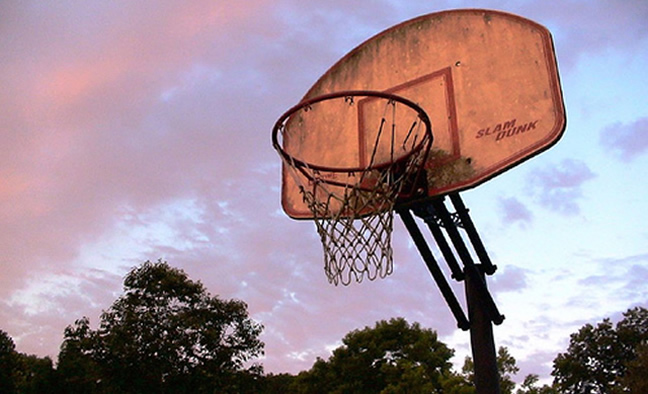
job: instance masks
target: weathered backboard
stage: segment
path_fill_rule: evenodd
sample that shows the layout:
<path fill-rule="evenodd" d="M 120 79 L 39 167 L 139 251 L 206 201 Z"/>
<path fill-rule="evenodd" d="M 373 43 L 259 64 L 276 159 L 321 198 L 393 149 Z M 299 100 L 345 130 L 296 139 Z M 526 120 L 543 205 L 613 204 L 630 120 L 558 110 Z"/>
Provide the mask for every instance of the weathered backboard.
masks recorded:
<path fill-rule="evenodd" d="M 561 137 L 566 125 L 565 113 L 552 40 L 548 30 L 535 22 L 512 14 L 489 10 L 468 9 L 447 11 L 425 15 L 397 25 L 377 35 L 358 46 L 329 69 L 305 95 L 304 100 L 325 94 L 349 90 L 370 90 L 396 94 L 414 102 L 424 109 L 431 121 L 434 139 L 429 159 L 425 165 L 429 197 L 471 188 L 516 165 L 553 145 Z M 350 157 L 359 166 L 368 160 L 357 148 L 366 144 L 360 140 L 363 135 L 356 126 L 344 127 L 345 137 L 336 136 L 333 144 L 327 131 L 336 120 L 328 118 L 320 134 L 315 130 L 307 137 L 318 139 L 315 143 L 311 140 L 308 149 L 326 149 L 331 162 L 348 163 Z M 289 216 L 300 219 L 312 218 L 312 214 L 305 204 L 293 179 L 284 168 L 282 182 L 282 206 Z M 283 145 L 299 146 L 300 140 L 290 140 L 290 134 L 284 136 Z M 299 156 L 307 158 L 310 152 L 302 150 Z M 355 105 L 361 113 L 362 105 Z M 364 121 L 358 115 L 358 124 Z"/>

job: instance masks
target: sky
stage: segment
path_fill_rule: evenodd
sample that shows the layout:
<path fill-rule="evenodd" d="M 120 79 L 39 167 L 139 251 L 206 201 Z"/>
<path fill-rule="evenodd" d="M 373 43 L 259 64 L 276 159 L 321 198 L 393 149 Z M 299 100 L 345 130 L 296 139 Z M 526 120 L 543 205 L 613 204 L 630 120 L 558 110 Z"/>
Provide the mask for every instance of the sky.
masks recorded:
<path fill-rule="evenodd" d="M 619 0 L 599 1 L 567 0 L 547 5 L 546 1 L 342 1 L 252 0 L 235 2 L 158 0 L 134 2 L 126 1 L 0 2 L 0 270 L 0 328 L 12 336 L 19 352 L 56 358 L 65 327 L 85 315 L 96 328 L 100 315 L 122 292 L 122 280 L 129 270 L 147 260 L 163 259 L 202 283 L 213 296 L 246 301 L 251 318 L 264 325 L 265 356 L 260 361 L 268 373 L 297 372 L 310 368 L 317 357 L 327 358 L 347 332 L 400 316 L 437 331 L 441 340 L 456 350 L 454 361 L 459 366 L 469 351 L 469 335 L 459 329 L 401 222 L 396 218 L 393 239 L 395 272 L 388 278 L 342 287 L 329 284 L 323 272 L 323 258 L 314 223 L 288 219 L 280 205 L 280 159 L 271 146 L 271 129 L 278 116 L 297 102 L 331 65 L 366 39 L 398 23 L 428 13 L 457 8 L 486 8 L 511 12 L 539 22 L 553 33 L 567 116 L 567 129 L 555 147 L 462 195 L 497 270 L 488 283 L 505 321 L 494 329 L 496 346 L 506 346 L 520 365 L 519 379 L 532 372 L 548 380 L 554 357 L 567 349 L 571 332 L 609 316 L 616 322 L 629 307 L 648 306 L 648 233 L 644 221 L 648 213 L 648 183 L 643 179 L 648 170 L 648 24 L 648 2 Z"/>

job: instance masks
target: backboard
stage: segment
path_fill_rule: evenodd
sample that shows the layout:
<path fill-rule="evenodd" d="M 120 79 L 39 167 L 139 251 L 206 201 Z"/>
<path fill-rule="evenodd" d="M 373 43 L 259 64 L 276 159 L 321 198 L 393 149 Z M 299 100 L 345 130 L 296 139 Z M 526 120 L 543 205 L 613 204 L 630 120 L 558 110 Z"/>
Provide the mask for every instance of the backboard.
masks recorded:
<path fill-rule="evenodd" d="M 534 21 L 500 11 L 468 9 L 432 13 L 399 24 L 369 39 L 354 49 L 330 68 L 307 93 L 302 101 L 337 92 L 352 90 L 371 90 L 397 95 L 415 103 L 425 111 L 432 125 L 433 143 L 425 167 L 428 189 L 424 199 L 474 187 L 552 146 L 561 137 L 566 125 L 565 113 L 552 40 L 548 30 Z M 291 134 L 283 135 L 283 145 L 301 157 L 316 155 L 322 158 L 321 150 L 325 150 L 328 163 L 344 163 L 348 167 L 361 166 L 368 161 L 364 150 L 366 134 L 359 125 L 371 122 L 366 118 L 371 101 L 356 102 L 357 120 L 336 128 L 335 117 L 330 117 L 321 130 L 313 130 L 306 144 L 303 136 L 291 138 Z M 306 205 L 295 181 L 284 166 L 282 177 L 282 207 L 291 218 L 311 219 L 313 215 Z"/>

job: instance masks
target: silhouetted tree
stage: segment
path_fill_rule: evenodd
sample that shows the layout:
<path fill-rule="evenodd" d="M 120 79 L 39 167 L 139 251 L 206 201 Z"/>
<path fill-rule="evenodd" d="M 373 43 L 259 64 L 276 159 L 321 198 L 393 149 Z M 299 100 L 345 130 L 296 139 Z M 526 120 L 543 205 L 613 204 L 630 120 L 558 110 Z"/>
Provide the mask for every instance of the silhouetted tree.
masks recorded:
<path fill-rule="evenodd" d="M 648 343 L 648 309 L 637 307 L 624 312 L 624 317 L 615 327 L 607 318 L 596 326 L 587 323 L 576 333 L 571 335 L 570 342 L 567 352 L 559 354 L 555 359 L 552 373 L 554 377 L 554 384 L 561 393 L 597 393 L 628 392 L 631 383 L 634 387 L 645 387 L 647 379 L 646 369 L 641 373 L 637 373 L 636 367 L 646 366 L 645 359 L 645 347 Z M 629 370 L 631 375 L 624 377 Z"/>
<path fill-rule="evenodd" d="M 516 394 L 559 394 L 552 386 L 545 385 L 538 387 L 537 384 L 539 380 L 539 376 L 535 374 L 530 374 L 526 376 L 520 388 L 516 392 Z"/>
<path fill-rule="evenodd" d="M 124 281 L 124 292 L 102 316 L 99 328 L 95 331 L 91 330 L 87 318 L 82 319 L 66 329 L 64 342 L 61 348 L 59 368 L 67 387 L 75 387 L 81 392 L 115 392 L 132 393 L 155 392 L 191 393 L 204 392 L 252 392 L 262 370 L 259 365 L 246 366 L 249 361 L 263 353 L 263 343 L 258 339 L 263 327 L 249 319 L 246 303 L 236 300 L 224 300 L 210 296 L 200 282 L 191 281 L 183 271 L 170 267 L 167 263 L 159 261 L 155 263 L 147 262 L 129 272 Z"/>
<path fill-rule="evenodd" d="M 5 332 L 0 329 L 0 393 L 17 393 L 26 394 L 47 392 L 52 393 L 58 392 L 57 380 L 51 359 L 49 357 L 41 358 L 34 355 L 28 355 L 17 352 L 12 338 Z"/>
<path fill-rule="evenodd" d="M 54 371 L 52 360 L 48 357 L 41 358 L 35 355 L 28 355 L 21 353 L 17 353 L 18 365 L 18 369 L 15 378 L 17 392 L 23 394 L 58 393 L 58 382 L 55 369 Z"/>
<path fill-rule="evenodd" d="M 500 390 L 502 394 L 512 394 L 515 387 L 515 383 L 512 379 L 512 375 L 519 373 L 519 368 L 517 367 L 515 358 L 509 353 L 507 347 L 499 347 L 496 360 L 499 376 Z M 468 382 L 472 385 L 474 384 L 474 363 L 471 357 L 466 357 L 462 371 L 464 376 Z"/>
<path fill-rule="evenodd" d="M 454 352 L 437 339 L 436 332 L 423 328 L 417 323 L 411 325 L 402 318 L 397 318 L 376 323 L 375 327 L 352 331 L 343 338 L 343 345 L 333 351 L 333 355 L 327 360 L 318 359 L 310 370 L 299 374 L 293 387 L 294 392 L 315 393 L 371 392 L 394 393 L 406 392 L 411 393 L 423 393 L 440 392 L 444 377 L 450 374 L 451 364 L 449 360 Z"/>
<path fill-rule="evenodd" d="M 97 337 L 97 333 L 91 330 L 88 317 L 83 318 L 75 321 L 74 325 L 67 327 L 64 332 L 64 339 L 59 353 L 58 360 L 57 369 L 60 385 L 63 391 L 71 394 L 101 392 L 100 388 L 102 383 L 101 372 L 97 363 L 93 357 L 100 349 Z"/>
<path fill-rule="evenodd" d="M 286 373 L 274 374 L 270 373 L 270 374 L 263 376 L 260 384 L 258 388 L 257 394 L 268 394 L 285 393 L 289 393 L 298 392 L 295 386 L 296 376 L 291 374 Z"/>
<path fill-rule="evenodd" d="M 17 369 L 17 354 L 15 350 L 15 345 L 13 339 L 4 331 L 0 329 L 0 393 L 14 393 L 16 389 L 15 384 L 14 375 Z"/>
<path fill-rule="evenodd" d="M 644 343 L 637 346 L 636 350 L 636 357 L 631 361 L 627 363 L 627 370 L 625 375 L 620 379 L 621 383 L 621 386 L 627 388 L 632 393 L 648 393 L 648 343 Z"/>

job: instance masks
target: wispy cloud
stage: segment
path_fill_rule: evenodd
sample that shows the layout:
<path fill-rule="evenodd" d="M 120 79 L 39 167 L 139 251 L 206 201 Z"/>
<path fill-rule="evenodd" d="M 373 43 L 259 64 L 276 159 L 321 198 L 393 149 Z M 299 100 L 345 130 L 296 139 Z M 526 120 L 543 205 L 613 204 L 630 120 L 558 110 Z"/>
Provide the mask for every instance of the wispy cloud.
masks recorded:
<path fill-rule="evenodd" d="M 584 2 L 576 0 L 568 0 L 561 3 L 561 10 L 557 13 L 545 4 L 538 2 L 527 2 L 519 6 L 521 11 L 526 15 L 533 16 L 550 28 L 556 41 L 560 64 L 568 69 L 577 63 L 580 57 L 585 54 L 601 54 L 608 51 L 621 50 L 635 51 L 640 49 L 648 37 L 648 31 L 645 27 L 645 21 L 648 17 L 648 3 L 617 0 L 598 2 Z"/>
<path fill-rule="evenodd" d="M 515 197 L 499 197 L 499 209 L 503 214 L 502 219 L 504 223 L 511 224 L 518 223 L 524 227 L 531 223 L 533 219 L 533 212 L 528 208 Z"/>
<path fill-rule="evenodd" d="M 564 215 L 574 215 L 579 213 L 579 209 L 578 200 L 583 197 L 583 193 L 582 188 L 584 183 L 592 179 L 596 176 L 583 161 L 571 159 L 566 159 L 557 165 L 544 167 L 531 172 L 527 180 L 529 193 L 534 197 L 536 201 L 548 209 L 552 210 Z"/>
<path fill-rule="evenodd" d="M 510 265 L 501 272 L 497 272 L 497 275 L 492 277 L 493 289 L 494 293 L 519 291 L 527 287 L 527 271 L 522 268 Z"/>
<path fill-rule="evenodd" d="M 633 122 L 625 124 L 623 123 L 615 123 L 604 128 L 599 135 L 599 141 L 602 148 L 606 151 L 610 152 L 616 157 L 626 162 L 630 161 L 639 156 L 645 154 L 648 150 L 648 117 L 642 117 Z"/>

